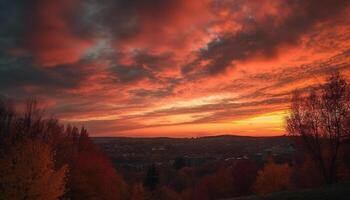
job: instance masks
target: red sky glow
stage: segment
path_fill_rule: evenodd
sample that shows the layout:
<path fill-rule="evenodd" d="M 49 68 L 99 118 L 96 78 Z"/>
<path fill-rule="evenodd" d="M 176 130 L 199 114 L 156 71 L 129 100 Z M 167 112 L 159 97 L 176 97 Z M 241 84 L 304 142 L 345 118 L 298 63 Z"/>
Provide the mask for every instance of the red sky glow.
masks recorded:
<path fill-rule="evenodd" d="M 6 11 L 0 13 L 0 67 L 0 95 L 19 101 L 33 96 L 43 103 L 49 113 L 54 113 L 62 122 L 86 126 L 92 136 L 139 136 L 194 137 L 208 135 L 230 134 L 256 136 L 284 135 L 285 119 L 288 113 L 291 92 L 296 89 L 306 90 L 323 82 L 325 76 L 335 71 L 342 71 L 347 78 L 350 73 L 350 2 L 346 0 L 265 0 L 135 0 L 68 0 L 54 1 L 44 0 L 22 1 L 4 1 Z"/>

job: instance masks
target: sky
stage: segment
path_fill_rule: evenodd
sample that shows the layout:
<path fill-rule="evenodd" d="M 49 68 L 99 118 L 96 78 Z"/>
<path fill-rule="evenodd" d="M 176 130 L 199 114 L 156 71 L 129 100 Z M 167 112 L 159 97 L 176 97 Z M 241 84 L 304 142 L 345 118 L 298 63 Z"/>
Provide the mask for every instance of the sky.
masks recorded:
<path fill-rule="evenodd" d="M 144 137 L 162 136 L 171 137 L 193 137 L 228 134 L 255 136 L 285 135 L 285 118 L 288 114 L 291 92 L 296 89 L 305 91 L 322 83 L 326 76 L 340 70 L 347 77 L 350 73 L 350 1 L 346 0 L 140 0 L 1 0 L 0 5 L 0 95 L 20 103 L 28 98 L 35 97 L 45 109 L 65 123 L 87 127 L 91 136 L 121 136 Z"/>

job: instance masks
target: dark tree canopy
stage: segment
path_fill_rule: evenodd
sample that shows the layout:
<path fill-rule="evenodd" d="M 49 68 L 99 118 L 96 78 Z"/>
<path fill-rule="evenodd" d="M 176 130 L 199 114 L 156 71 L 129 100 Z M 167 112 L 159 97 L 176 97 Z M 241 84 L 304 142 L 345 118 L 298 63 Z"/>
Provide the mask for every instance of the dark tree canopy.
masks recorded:
<path fill-rule="evenodd" d="M 144 186 L 152 191 L 155 190 L 159 182 L 159 174 L 155 165 L 154 164 L 150 166 L 147 172 L 146 177 L 144 181 Z"/>
<path fill-rule="evenodd" d="M 49 149 L 46 157 L 52 159 L 52 167 L 47 168 L 43 167 L 45 163 L 51 163 L 51 161 L 43 162 L 42 166 L 37 167 L 50 172 L 58 169 L 67 169 L 64 181 L 65 190 L 55 186 L 61 181 L 63 175 L 59 176 L 51 176 L 56 178 L 51 180 L 49 185 L 45 178 L 51 178 L 46 176 L 39 180 L 36 188 L 43 188 L 42 192 L 45 192 L 45 187 L 56 187 L 57 189 L 53 191 L 54 196 L 61 196 L 63 193 L 63 199 L 123 199 L 127 187 L 123 179 L 117 173 L 109 159 L 94 144 L 91 140 L 86 129 L 82 127 L 81 129 L 70 125 L 64 125 L 54 118 L 49 118 L 44 115 L 44 111 L 40 109 L 36 101 L 32 99 L 28 101 L 23 112 L 18 112 L 10 101 L 0 98 L 0 159 L 1 163 L 11 163 L 9 159 L 13 159 L 12 151 L 13 147 L 21 147 L 23 142 L 32 141 L 37 141 L 41 143 Z M 36 166 L 40 164 L 40 160 L 32 155 L 39 156 L 38 152 L 27 152 L 20 148 L 24 158 L 30 160 L 24 163 L 23 158 L 18 168 L 12 169 L 14 172 L 12 177 L 21 177 L 21 173 L 26 175 L 30 172 L 25 168 L 30 168 L 32 162 Z M 10 187 L 16 188 L 20 187 L 20 181 L 12 181 L 13 185 Z M 1 192 L 2 185 L 9 185 L 7 180 L 1 178 L 0 191 Z M 0 165 L 0 171 L 4 173 L 7 170 L 6 165 Z M 46 200 L 51 198 L 42 198 Z"/>
<path fill-rule="evenodd" d="M 173 166 L 176 170 L 178 170 L 184 167 L 185 167 L 186 162 L 185 161 L 184 157 L 183 156 L 179 156 L 175 158 Z"/>
<path fill-rule="evenodd" d="M 345 138 L 349 138 L 350 132 L 350 90 L 345 78 L 338 73 L 337 73 L 330 76 L 325 84 L 311 90 L 306 96 L 297 90 L 293 95 L 291 107 L 291 113 L 287 120 L 287 130 L 291 136 L 300 136 L 315 161 L 317 161 L 320 171 L 323 175 L 326 182 L 330 184 L 337 181 L 336 173 L 338 165 L 338 157 L 340 147 Z"/>

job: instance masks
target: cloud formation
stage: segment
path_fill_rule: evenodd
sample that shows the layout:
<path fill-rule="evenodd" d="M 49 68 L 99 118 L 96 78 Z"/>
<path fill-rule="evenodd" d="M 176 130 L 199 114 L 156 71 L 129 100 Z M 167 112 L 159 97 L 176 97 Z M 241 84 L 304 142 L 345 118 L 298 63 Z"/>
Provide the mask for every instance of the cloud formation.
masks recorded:
<path fill-rule="evenodd" d="M 246 20 L 242 20 L 242 26 L 241 30 L 232 33 L 228 33 L 219 38 L 208 43 L 206 48 L 202 49 L 199 53 L 199 57 L 192 63 L 188 66 L 184 67 L 183 72 L 188 73 L 195 69 L 203 60 L 209 62 L 204 66 L 206 72 L 210 74 L 216 74 L 226 70 L 229 67 L 234 66 L 236 61 L 243 61 L 260 56 L 268 58 L 275 57 L 282 48 L 286 48 L 290 45 L 297 45 L 300 41 L 300 39 L 317 25 L 323 23 L 332 22 L 340 17 L 346 17 L 343 12 L 348 8 L 349 1 L 344 0 L 334 1 L 327 1 L 310 0 L 306 1 L 288 1 L 282 2 L 271 8 L 278 11 L 255 16 L 251 14 L 256 12 L 255 9 L 262 9 L 256 5 L 252 5 L 252 9 Z M 263 2 L 259 1 L 259 3 L 253 1 L 248 3 L 257 4 L 273 3 L 269 1 Z"/>
<path fill-rule="evenodd" d="M 64 0 L 60 1 L 40 0 L 31 1 L 5 0 L 0 5 L 0 94 L 18 101 L 34 95 L 44 102 L 49 112 L 54 113 L 65 122 L 88 126 L 92 135 L 167 136 L 190 136 L 229 133 L 251 135 L 270 135 L 283 134 L 283 118 L 288 109 L 290 93 L 296 88 L 307 90 L 323 81 L 324 76 L 338 70 L 348 75 L 350 71 L 350 5 L 348 0 L 284 0 L 280 1 L 240 0 L 135 0 Z M 261 118 L 272 120 L 270 129 L 261 123 Z"/>

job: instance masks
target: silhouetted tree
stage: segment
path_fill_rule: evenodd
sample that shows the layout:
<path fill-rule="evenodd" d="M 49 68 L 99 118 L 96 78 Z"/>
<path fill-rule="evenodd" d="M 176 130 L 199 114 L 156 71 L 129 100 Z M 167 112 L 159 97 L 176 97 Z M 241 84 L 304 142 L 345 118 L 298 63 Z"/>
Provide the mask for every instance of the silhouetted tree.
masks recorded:
<path fill-rule="evenodd" d="M 142 184 L 136 183 L 138 184 L 133 185 L 132 189 L 131 194 L 130 200 L 145 200 L 146 198 L 146 193 Z"/>
<path fill-rule="evenodd" d="M 176 170 L 178 170 L 184 167 L 185 165 L 185 160 L 183 156 L 178 156 L 180 157 L 176 157 L 173 165 Z"/>
<path fill-rule="evenodd" d="M 350 180 L 350 139 L 346 139 L 343 144 L 340 152 L 341 152 L 340 158 L 341 160 L 340 167 L 339 165 L 340 170 L 338 172 L 338 176 L 344 180 Z"/>
<path fill-rule="evenodd" d="M 183 167 L 183 168 L 177 171 L 175 177 L 172 177 L 172 178 L 169 184 L 175 191 L 180 192 L 186 189 L 187 188 L 192 188 L 195 184 L 195 174 L 193 168 L 187 167 Z"/>
<path fill-rule="evenodd" d="M 223 167 L 221 167 L 212 175 L 208 175 L 202 178 L 197 185 L 195 191 L 195 198 L 193 199 L 209 200 L 216 199 L 222 199 L 226 198 L 231 197 L 234 195 L 234 191 L 233 180 L 231 173 L 232 173 L 231 169 Z"/>
<path fill-rule="evenodd" d="M 181 199 L 180 193 L 179 195 L 176 191 L 175 191 L 170 188 L 169 188 L 165 186 L 164 186 L 160 188 L 159 197 L 155 198 L 161 200 L 177 200 Z"/>
<path fill-rule="evenodd" d="M 144 181 L 144 186 L 150 190 L 152 191 L 155 190 L 159 182 L 159 174 L 155 165 L 154 164 L 150 166 L 147 171 L 146 177 Z"/>
<path fill-rule="evenodd" d="M 301 188 L 310 188 L 320 186 L 324 181 L 322 176 L 314 160 L 309 157 L 311 156 L 306 155 L 303 161 L 300 165 L 295 166 L 295 171 L 297 186 Z"/>
<path fill-rule="evenodd" d="M 258 169 L 256 165 L 253 161 L 249 160 L 241 160 L 236 163 L 233 168 L 232 173 L 234 185 L 234 188 L 238 196 L 239 195 L 246 195 L 251 193 L 252 191 L 252 187 L 255 181 L 257 175 L 257 171 Z"/>
<path fill-rule="evenodd" d="M 11 101 L 8 100 L 3 98 L 0 98 L 0 149 L 2 145 L 3 146 L 4 139 L 10 131 L 11 130 L 11 126 L 15 118 L 15 112 L 14 107 Z"/>
<path fill-rule="evenodd" d="M 331 184 L 335 181 L 337 181 L 336 173 L 338 165 L 338 156 L 340 147 L 344 139 L 349 137 L 350 133 L 350 96 L 349 87 L 345 79 L 338 73 L 328 78 L 328 82 L 319 89 L 315 89 L 311 90 L 308 96 L 302 96 L 300 92 L 295 92 L 293 95 L 291 109 L 291 113 L 287 120 L 287 129 L 290 135 L 297 136 L 301 136 L 302 140 L 316 162 L 320 171 L 325 179 L 326 183 Z"/>

